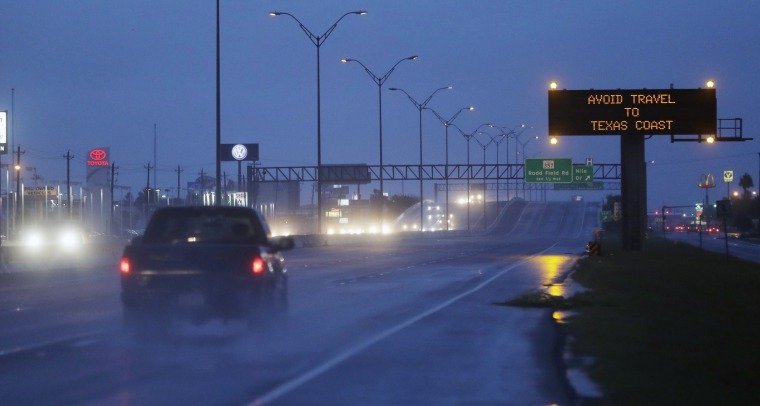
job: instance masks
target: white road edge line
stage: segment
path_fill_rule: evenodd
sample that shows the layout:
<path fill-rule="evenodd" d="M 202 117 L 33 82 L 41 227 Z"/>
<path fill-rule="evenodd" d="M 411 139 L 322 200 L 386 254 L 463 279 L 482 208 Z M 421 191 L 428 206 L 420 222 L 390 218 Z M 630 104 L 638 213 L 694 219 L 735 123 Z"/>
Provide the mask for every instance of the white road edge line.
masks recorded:
<path fill-rule="evenodd" d="M 12 356 L 26 352 L 35 351 L 69 342 L 74 342 L 86 339 L 93 339 L 91 338 L 103 333 L 99 332 L 97 333 L 93 333 L 75 334 L 45 341 L 38 343 L 18 346 L 8 349 L 0 349 L 0 358 Z"/>
<path fill-rule="evenodd" d="M 271 402 L 285 395 L 331 369 L 351 357 L 367 348 L 424 318 L 445 308 L 457 301 L 478 291 L 511 270 L 528 262 L 534 258 L 541 255 L 555 247 L 559 243 L 555 243 L 547 248 L 506 268 L 482 282 L 470 290 L 453 297 L 376 335 L 361 343 L 354 346 L 319 365 L 281 384 L 253 401 L 248 405 L 256 406 Z"/>

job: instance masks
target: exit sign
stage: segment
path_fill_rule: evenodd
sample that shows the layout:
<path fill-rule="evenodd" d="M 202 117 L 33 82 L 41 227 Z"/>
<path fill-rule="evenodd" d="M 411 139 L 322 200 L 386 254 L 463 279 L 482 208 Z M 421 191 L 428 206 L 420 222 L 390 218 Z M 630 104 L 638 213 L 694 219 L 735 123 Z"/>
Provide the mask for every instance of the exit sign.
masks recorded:
<path fill-rule="evenodd" d="M 524 177 L 526 183 L 571 183 L 573 180 L 573 167 L 571 159 L 559 158 L 561 159 L 545 158 L 530 158 L 525 160 L 525 172 Z"/>
<path fill-rule="evenodd" d="M 577 165 L 573 167 L 573 176 L 572 183 L 588 183 L 593 182 L 594 178 L 593 177 L 593 166 L 589 165 Z"/>

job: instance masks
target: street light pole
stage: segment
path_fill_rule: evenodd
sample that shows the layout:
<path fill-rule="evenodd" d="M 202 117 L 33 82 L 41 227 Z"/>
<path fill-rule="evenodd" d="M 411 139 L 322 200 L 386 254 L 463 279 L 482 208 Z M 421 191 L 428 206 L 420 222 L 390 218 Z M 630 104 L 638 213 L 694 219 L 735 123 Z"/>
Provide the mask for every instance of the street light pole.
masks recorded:
<path fill-rule="evenodd" d="M 486 222 L 487 217 L 486 206 L 487 183 L 486 182 L 486 151 L 489 146 L 494 142 L 493 137 L 489 134 L 482 132 L 478 132 L 478 134 L 485 135 L 489 137 L 489 141 L 485 143 L 481 142 L 477 137 L 473 137 L 478 144 L 482 147 L 483 151 L 483 229 L 484 233 L 487 229 Z"/>
<path fill-rule="evenodd" d="M 525 126 L 525 124 L 521 124 L 511 129 L 505 126 L 491 125 L 489 127 L 499 130 L 506 141 L 506 149 L 507 165 L 509 165 L 509 144 L 508 139 L 510 136 L 515 139 L 515 162 L 517 165 L 517 145 L 520 136 L 528 127 Z M 507 200 L 509 200 L 509 178 L 507 178 Z M 498 146 L 501 141 L 500 141 L 496 143 L 497 145 L 497 162 L 498 160 Z M 497 204 L 498 202 L 498 190 L 498 179 L 497 182 Z"/>
<path fill-rule="evenodd" d="M 464 107 L 459 110 L 450 118 L 446 120 L 439 114 L 435 110 L 428 108 L 439 120 L 445 126 L 445 177 L 446 193 L 445 191 L 446 199 L 446 230 L 449 231 L 450 214 L 449 211 L 449 146 L 448 128 L 459 115 L 463 111 L 467 110 L 471 111 L 475 109 L 473 105 L 468 107 Z"/>
<path fill-rule="evenodd" d="M 322 196 L 322 182 L 320 174 L 321 170 L 321 91 L 320 68 L 320 50 L 321 46 L 335 29 L 340 21 L 348 15 L 364 15 L 368 13 L 362 10 L 345 13 L 321 35 L 316 35 L 305 26 L 293 15 L 289 13 L 273 11 L 268 14 L 275 16 L 285 15 L 290 17 L 297 22 L 299 26 L 310 40 L 315 46 L 317 51 L 316 55 L 317 71 L 317 186 L 318 190 L 317 201 L 318 210 L 317 223 L 318 234 L 322 232 L 321 220 L 323 215 Z"/>
<path fill-rule="evenodd" d="M 470 202 L 471 198 L 470 193 L 470 179 L 472 176 L 470 161 L 470 139 L 474 137 L 478 133 L 482 127 L 491 125 L 487 123 L 479 125 L 472 133 L 466 133 L 457 126 L 455 124 L 454 126 L 462 135 L 466 139 L 467 145 L 467 211 L 467 227 L 468 233 L 471 229 L 470 222 Z"/>
<path fill-rule="evenodd" d="M 382 76 L 378 76 L 375 74 L 360 61 L 355 59 L 345 58 L 341 59 L 342 63 L 355 62 L 360 64 L 371 78 L 378 86 L 379 110 L 379 161 L 380 201 L 380 233 L 384 233 L 384 206 L 383 163 L 382 117 L 382 94 L 381 90 L 383 85 L 398 65 L 402 62 L 408 60 L 414 60 L 418 58 L 417 54 L 409 57 L 403 58 L 398 61 Z"/>
<path fill-rule="evenodd" d="M 404 90 L 399 88 L 388 88 L 392 91 L 400 91 L 404 93 L 412 103 L 419 111 L 419 167 L 418 171 L 419 173 L 420 203 L 420 226 L 419 230 L 423 232 L 424 210 L 423 179 L 422 173 L 423 163 L 423 153 L 422 130 L 422 112 L 435 94 L 441 90 L 449 90 L 453 88 L 452 86 L 437 88 L 430 96 L 421 103 L 416 100 L 408 93 Z"/>
<path fill-rule="evenodd" d="M 521 141 L 519 136 L 517 137 L 516 138 L 516 145 L 515 150 L 516 162 L 519 163 L 518 151 L 517 144 L 518 144 L 523 147 L 522 148 L 523 164 L 526 157 L 525 150 L 526 145 L 530 143 L 533 140 L 538 140 L 539 138 L 538 136 L 534 136 L 530 138 L 526 141 L 525 142 Z M 523 198 L 525 198 L 525 183 L 523 180 Z M 516 187 L 515 191 L 517 194 L 517 184 Z"/>
<path fill-rule="evenodd" d="M 216 5 L 216 146 L 215 173 L 216 177 L 215 192 L 215 200 L 214 205 L 218 206 L 221 205 L 221 121 L 221 112 L 220 101 L 221 97 L 220 84 L 220 0 L 216 0 Z"/>
<path fill-rule="evenodd" d="M 499 208 L 500 202 L 500 184 L 499 180 L 500 176 L 499 165 L 499 146 L 503 141 L 507 141 L 507 168 L 509 167 L 508 160 L 508 142 L 509 134 L 503 134 L 496 136 L 491 136 L 491 142 L 493 142 L 496 148 L 496 172 L 497 176 L 496 181 L 496 197 L 497 213 Z M 509 185 L 507 178 L 507 201 L 509 201 L 509 195 L 508 193 L 509 189 L 508 185 Z"/>

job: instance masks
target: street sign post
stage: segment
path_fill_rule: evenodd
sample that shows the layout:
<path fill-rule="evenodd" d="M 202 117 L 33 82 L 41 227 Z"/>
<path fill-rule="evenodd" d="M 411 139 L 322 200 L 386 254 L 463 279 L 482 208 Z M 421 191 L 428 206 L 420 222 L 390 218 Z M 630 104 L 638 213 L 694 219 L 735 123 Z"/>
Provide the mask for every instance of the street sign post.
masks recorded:
<path fill-rule="evenodd" d="M 573 171 L 572 160 L 568 158 L 529 158 L 525 160 L 525 183 L 571 183 L 573 180 Z"/>

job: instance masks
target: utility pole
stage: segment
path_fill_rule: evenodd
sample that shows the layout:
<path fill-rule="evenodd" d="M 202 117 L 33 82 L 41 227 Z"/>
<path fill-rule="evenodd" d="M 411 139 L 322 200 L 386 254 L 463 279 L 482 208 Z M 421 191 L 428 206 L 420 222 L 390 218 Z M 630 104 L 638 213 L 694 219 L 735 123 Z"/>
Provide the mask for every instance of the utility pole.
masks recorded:
<path fill-rule="evenodd" d="M 149 161 L 147 165 L 143 167 L 148 170 L 147 171 L 146 192 L 146 203 L 149 204 L 150 202 L 150 171 L 152 167 L 150 161 Z"/>
<path fill-rule="evenodd" d="M 115 164 L 115 162 L 111 162 L 111 171 L 110 194 L 110 220 L 109 231 L 111 236 L 115 235 L 113 227 L 114 223 L 114 190 L 116 170 L 119 168 Z M 121 235 L 121 231 L 119 234 Z"/>
<path fill-rule="evenodd" d="M 178 164 L 177 169 L 175 169 L 175 171 L 177 174 L 177 198 L 179 201 L 180 197 L 180 175 L 183 171 Z"/>
<path fill-rule="evenodd" d="M 66 155 L 62 156 L 67 160 L 66 165 L 66 177 L 67 199 L 67 207 L 69 219 L 70 221 L 73 217 L 72 206 L 73 203 L 71 193 L 70 168 L 70 162 L 75 156 L 70 154 L 70 150 L 68 150 Z"/>
<path fill-rule="evenodd" d="M 16 227 L 19 221 L 18 216 L 19 218 L 19 199 L 21 199 L 20 192 L 20 172 L 21 168 L 20 157 L 22 153 L 20 143 L 17 147 L 17 159 L 15 167 L 16 173 L 16 196 L 15 203 L 14 230 L 17 230 Z M 23 205 L 21 211 L 23 217 Z"/>
<path fill-rule="evenodd" d="M 225 196 L 227 195 L 227 175 L 225 170 L 223 173 L 223 190 L 222 195 Z"/>
<path fill-rule="evenodd" d="M 157 147 L 156 149 L 157 143 L 157 124 L 154 123 L 154 127 L 153 144 L 154 165 L 153 184 L 157 186 L 158 187 L 157 181 L 156 176 L 157 178 L 157 152 L 156 154 Z"/>

